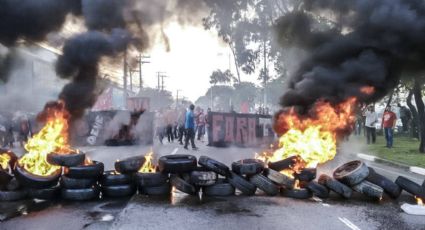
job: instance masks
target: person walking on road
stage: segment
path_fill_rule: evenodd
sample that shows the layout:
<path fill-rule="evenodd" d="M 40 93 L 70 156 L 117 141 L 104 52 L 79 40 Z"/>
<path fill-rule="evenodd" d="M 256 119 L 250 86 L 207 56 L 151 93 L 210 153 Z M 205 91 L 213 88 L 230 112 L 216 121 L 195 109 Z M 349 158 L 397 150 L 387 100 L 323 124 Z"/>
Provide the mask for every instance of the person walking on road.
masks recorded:
<path fill-rule="evenodd" d="M 387 143 L 386 146 L 388 148 L 392 148 L 393 146 L 393 130 L 396 124 L 397 117 L 395 113 L 391 111 L 391 107 L 389 104 L 385 109 L 385 111 L 382 118 L 382 128 L 383 126 L 386 142 Z"/>
<path fill-rule="evenodd" d="M 365 118 L 366 116 L 365 123 L 367 140 L 367 144 L 371 144 L 370 143 L 374 144 L 376 141 L 376 123 L 378 122 L 378 118 L 377 114 L 374 109 L 374 105 L 370 105 L 365 113 Z"/>
<path fill-rule="evenodd" d="M 194 142 L 195 134 L 194 112 L 194 110 L 195 107 L 192 103 L 189 107 L 189 109 L 186 113 L 185 123 L 186 135 L 184 148 L 187 149 L 188 149 L 189 140 L 190 140 L 192 147 L 193 150 L 196 150 L 197 148 Z"/>

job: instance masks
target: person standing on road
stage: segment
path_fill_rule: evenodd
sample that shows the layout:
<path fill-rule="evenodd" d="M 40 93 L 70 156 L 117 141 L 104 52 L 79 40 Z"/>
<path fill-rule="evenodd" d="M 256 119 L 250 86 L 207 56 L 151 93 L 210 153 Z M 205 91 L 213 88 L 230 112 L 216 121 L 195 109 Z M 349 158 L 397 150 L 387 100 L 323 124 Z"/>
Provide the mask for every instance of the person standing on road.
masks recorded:
<path fill-rule="evenodd" d="M 206 120 L 205 119 L 205 115 L 203 109 L 201 109 L 199 114 L 198 117 L 198 126 L 197 124 L 198 133 L 197 140 L 201 140 L 201 137 L 202 139 L 205 133 L 205 124 Z"/>
<path fill-rule="evenodd" d="M 184 148 L 187 149 L 188 149 L 189 140 L 190 140 L 192 147 L 193 150 L 196 150 L 197 148 L 195 145 L 194 141 L 195 135 L 194 110 L 195 107 L 192 103 L 189 107 L 189 109 L 186 113 L 185 123 L 186 135 Z"/>
<path fill-rule="evenodd" d="M 382 128 L 383 126 L 386 142 L 387 143 L 386 146 L 388 148 L 392 148 L 393 146 L 393 128 L 395 127 L 396 123 L 397 117 L 395 113 L 391 111 L 391 107 L 389 104 L 385 109 L 385 111 L 382 118 Z"/>
<path fill-rule="evenodd" d="M 365 123 L 367 140 L 367 144 L 371 144 L 370 143 L 374 144 L 376 141 L 376 123 L 378 122 L 378 118 L 377 114 L 374 109 L 374 105 L 370 105 L 365 113 L 365 118 L 366 116 Z"/>

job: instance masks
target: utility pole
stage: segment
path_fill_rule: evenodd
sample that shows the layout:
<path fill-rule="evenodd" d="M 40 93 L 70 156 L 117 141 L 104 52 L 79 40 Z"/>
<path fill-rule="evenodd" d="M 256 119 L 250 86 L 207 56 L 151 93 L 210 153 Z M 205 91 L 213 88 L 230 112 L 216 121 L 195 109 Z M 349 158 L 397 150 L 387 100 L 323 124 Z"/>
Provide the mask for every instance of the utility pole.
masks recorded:
<path fill-rule="evenodd" d="M 176 91 L 176 110 L 178 107 L 179 93 L 179 92 L 183 91 L 179 89 L 177 90 Z"/>
<path fill-rule="evenodd" d="M 150 62 L 149 60 L 144 61 L 144 59 L 150 59 L 150 56 L 143 56 L 140 52 L 138 56 L 139 72 L 139 85 L 140 91 L 143 87 L 143 83 L 142 72 L 142 65 L 147 63 L 151 63 Z"/>
<path fill-rule="evenodd" d="M 164 78 L 167 78 L 169 76 L 163 75 L 159 76 L 161 77 L 161 91 L 164 91 Z"/>
<path fill-rule="evenodd" d="M 161 89 L 161 83 L 160 79 L 163 74 L 165 74 L 165 72 L 162 72 L 158 71 L 157 74 L 157 88 L 159 92 Z"/>
<path fill-rule="evenodd" d="M 127 102 L 127 47 L 124 52 L 123 67 L 123 81 L 124 103 L 124 108 L 126 108 Z"/>

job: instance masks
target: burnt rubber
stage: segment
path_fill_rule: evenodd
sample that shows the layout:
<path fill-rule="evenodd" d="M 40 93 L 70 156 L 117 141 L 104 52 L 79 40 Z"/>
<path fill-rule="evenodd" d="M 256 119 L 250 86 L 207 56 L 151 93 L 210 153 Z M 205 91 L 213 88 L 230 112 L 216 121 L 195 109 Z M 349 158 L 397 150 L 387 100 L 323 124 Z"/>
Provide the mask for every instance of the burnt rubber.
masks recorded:
<path fill-rule="evenodd" d="M 159 158 L 158 163 L 159 170 L 162 172 L 169 173 L 183 173 L 192 171 L 196 169 L 197 165 L 197 161 L 195 156 L 189 155 L 166 155 L 168 156 L 163 156 Z"/>
<path fill-rule="evenodd" d="M 163 185 L 163 184 L 168 183 L 168 179 L 169 179 L 167 174 L 159 173 L 137 173 L 135 176 L 136 184 L 143 187 L 155 187 Z"/>
<path fill-rule="evenodd" d="M 61 168 L 55 171 L 52 175 L 46 176 L 40 176 L 33 174 L 29 172 L 18 164 L 17 163 L 14 172 L 15 176 L 18 181 L 23 187 L 39 189 L 52 187 L 56 185 L 58 182 L 59 178 L 61 174 Z"/>
<path fill-rule="evenodd" d="M 243 195 L 249 195 L 247 196 L 254 195 L 256 191 L 256 189 L 255 185 L 245 179 L 237 174 L 233 172 L 231 172 L 229 177 L 228 178 L 229 183 L 237 189 L 242 192 Z"/>
<path fill-rule="evenodd" d="M 308 189 L 316 196 L 320 198 L 328 198 L 329 196 L 329 192 L 328 188 L 314 181 L 312 181 L 307 184 L 307 189 Z"/>
<path fill-rule="evenodd" d="M 67 200 L 78 201 L 92 200 L 93 199 L 99 198 L 100 190 L 98 186 L 92 186 L 94 187 L 83 189 L 68 189 L 62 188 L 61 193 L 62 198 Z"/>
<path fill-rule="evenodd" d="M 175 187 L 178 190 L 187 194 L 192 195 L 196 195 L 197 191 L 198 191 L 196 187 L 189 183 L 178 175 L 172 175 L 170 179 L 170 181 L 171 185 Z"/>
<path fill-rule="evenodd" d="M 169 183 L 165 183 L 165 184 L 159 186 L 149 187 L 140 187 L 139 185 L 139 192 L 142 194 L 156 196 L 167 196 L 171 194 L 171 187 Z"/>
<path fill-rule="evenodd" d="M 52 200 L 56 199 L 60 197 L 60 193 L 61 189 L 60 186 L 56 186 L 54 187 L 43 189 L 29 189 L 28 192 L 28 196 L 31 198 L 35 199 L 48 200 Z"/>
<path fill-rule="evenodd" d="M 277 184 L 287 189 L 292 189 L 295 183 L 294 179 L 291 178 L 287 176 L 272 169 L 268 168 L 264 170 L 264 173 L 266 177 L 272 181 Z"/>
<path fill-rule="evenodd" d="M 325 186 L 334 192 L 343 197 L 349 199 L 347 198 L 351 198 L 353 192 L 351 188 L 340 182 L 334 179 L 327 175 L 323 174 L 319 177 L 318 183 Z"/>
<path fill-rule="evenodd" d="M 339 167 L 334 171 L 333 176 L 336 179 L 349 186 L 353 186 L 360 183 L 367 178 L 368 174 L 369 174 L 369 170 L 365 163 L 361 161 L 355 160 L 357 161 L 352 161 L 344 164 Z"/>
<path fill-rule="evenodd" d="M 374 169 L 369 167 L 369 174 L 366 180 L 383 188 L 386 193 L 391 197 L 395 199 L 399 197 L 401 193 L 401 188 L 397 184 L 385 177 L 377 173 L 376 173 Z"/>
<path fill-rule="evenodd" d="M 63 166 L 68 167 L 77 166 L 83 164 L 83 163 L 85 159 L 85 154 L 83 153 L 60 154 L 56 153 L 50 153 L 52 154 L 48 154 L 46 159 L 50 164 L 55 165 Z"/>
<path fill-rule="evenodd" d="M 317 172 L 316 168 L 304 168 L 298 173 L 294 173 L 294 177 L 300 181 L 309 182 L 315 179 L 316 178 L 316 174 Z"/>
<path fill-rule="evenodd" d="M 425 199 L 425 190 L 418 184 L 402 176 L 400 176 L 396 179 L 395 183 L 399 186 L 404 190 L 409 193 L 422 199 Z"/>
<path fill-rule="evenodd" d="M 233 187 L 230 183 L 223 181 L 219 181 L 215 184 L 210 186 L 204 187 L 203 188 L 203 194 L 206 196 L 231 196 L 235 194 L 235 187 Z"/>
<path fill-rule="evenodd" d="M 256 159 L 243 159 L 245 160 L 240 160 L 232 163 L 232 171 L 240 175 L 254 175 L 260 173 L 264 170 L 265 166 L 264 162 L 260 160 Z"/>
<path fill-rule="evenodd" d="M 0 169 L 0 186 L 4 186 L 8 184 L 14 177 L 12 176 L 14 175 L 4 170 Z"/>
<path fill-rule="evenodd" d="M 209 186 L 215 184 L 217 179 L 217 175 L 215 172 L 209 171 L 192 171 L 190 174 L 190 182 L 195 185 L 200 186 Z"/>
<path fill-rule="evenodd" d="M 104 165 L 102 162 L 94 161 L 89 165 L 84 165 L 72 167 L 69 167 L 66 172 L 65 175 L 70 178 L 81 179 L 93 178 L 96 179 L 100 177 L 103 173 L 104 169 Z"/>
<path fill-rule="evenodd" d="M 136 189 L 135 185 L 131 184 L 126 184 L 122 185 L 118 185 L 106 186 L 102 186 L 102 195 L 108 197 L 126 197 L 134 195 L 136 191 Z"/>
<path fill-rule="evenodd" d="M 102 176 L 100 180 L 100 184 L 103 186 L 107 186 L 122 185 L 131 184 L 133 180 L 133 179 L 132 175 L 126 174 L 121 174 L 115 171 L 111 170 L 109 171 L 105 171 Z"/>
<path fill-rule="evenodd" d="M 138 170 L 142 167 L 146 160 L 144 156 L 133 156 L 135 157 L 131 157 L 116 161 L 114 165 L 117 172 L 124 174 L 130 174 L 138 172 Z"/>
<path fill-rule="evenodd" d="M 224 164 L 206 156 L 201 156 L 198 161 L 198 164 L 209 170 L 210 170 L 218 174 L 223 176 L 227 176 L 230 174 L 230 170 L 229 167 Z"/>
<path fill-rule="evenodd" d="M 358 184 L 352 187 L 354 191 L 361 193 L 366 196 L 377 199 L 378 200 L 382 199 L 384 189 L 370 182 L 365 180 Z"/>
<path fill-rule="evenodd" d="M 299 189 L 292 189 L 290 190 L 282 189 L 281 195 L 285 197 L 293 198 L 298 199 L 307 199 L 312 197 L 312 193 L 307 189 L 303 188 Z"/>
<path fill-rule="evenodd" d="M 0 191 L 0 201 L 14 201 L 21 200 L 27 198 L 28 192 L 27 190 L 8 191 L 1 190 Z"/>
<path fill-rule="evenodd" d="M 263 175 L 259 174 L 253 175 L 255 176 L 250 177 L 249 181 L 253 184 L 259 189 L 266 193 L 267 195 L 272 196 L 276 196 L 279 192 L 279 188 L 269 179 Z"/>
<path fill-rule="evenodd" d="M 269 168 L 273 170 L 278 171 L 278 172 L 283 170 L 292 168 L 297 162 L 299 158 L 300 157 L 294 156 L 275 162 L 272 162 L 268 163 L 268 168 Z"/>
<path fill-rule="evenodd" d="M 5 186 L 8 191 L 14 191 L 18 190 L 22 187 L 19 182 L 18 182 L 16 178 L 13 178 L 13 179 L 9 181 L 9 183 Z"/>
<path fill-rule="evenodd" d="M 90 188 L 94 185 L 96 184 L 96 179 L 90 178 L 85 179 L 81 179 L 71 178 L 65 175 L 62 175 L 61 178 L 61 185 L 63 188 L 70 189 L 79 189 Z"/>

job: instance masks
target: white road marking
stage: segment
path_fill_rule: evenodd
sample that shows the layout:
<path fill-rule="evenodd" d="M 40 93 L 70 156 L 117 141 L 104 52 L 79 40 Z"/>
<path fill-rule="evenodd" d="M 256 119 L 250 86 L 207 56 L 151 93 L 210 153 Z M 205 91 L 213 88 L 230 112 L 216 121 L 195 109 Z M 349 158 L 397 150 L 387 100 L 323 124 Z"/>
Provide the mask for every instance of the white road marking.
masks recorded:
<path fill-rule="evenodd" d="M 312 197 L 313 200 L 319 203 L 323 206 L 326 207 L 330 207 L 330 205 L 326 203 L 323 203 L 323 200 L 317 197 Z"/>
<path fill-rule="evenodd" d="M 410 169 L 410 171 L 418 174 L 425 175 L 425 169 L 423 168 L 411 166 Z"/>
<path fill-rule="evenodd" d="M 351 229 L 354 230 L 362 230 L 359 228 L 351 222 L 351 221 L 344 217 L 345 218 L 338 217 L 338 219 Z"/>
<path fill-rule="evenodd" d="M 175 155 L 178 151 L 180 149 L 176 147 L 172 152 L 171 155 Z"/>

